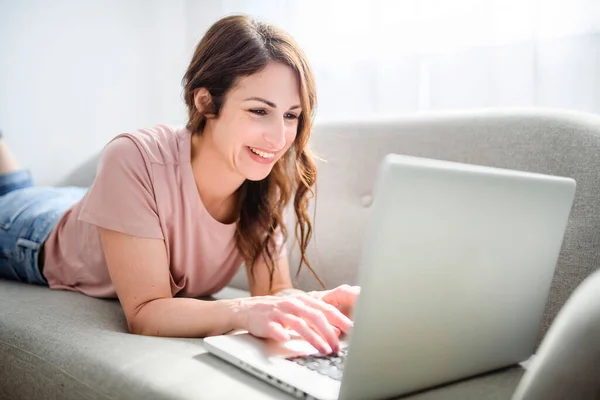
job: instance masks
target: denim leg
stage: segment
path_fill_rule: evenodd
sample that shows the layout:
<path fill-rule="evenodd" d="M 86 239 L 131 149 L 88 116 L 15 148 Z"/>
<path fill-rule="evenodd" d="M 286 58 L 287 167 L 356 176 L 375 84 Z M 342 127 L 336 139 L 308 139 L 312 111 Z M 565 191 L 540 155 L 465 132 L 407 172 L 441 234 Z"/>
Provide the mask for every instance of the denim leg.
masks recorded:
<path fill-rule="evenodd" d="M 26 187 L 0 196 L 0 279 L 6 279 L 36 284 L 47 285 L 47 281 L 40 271 L 38 260 L 42 245 L 65 211 L 84 196 L 86 189 L 78 188 Z"/>
<path fill-rule="evenodd" d="M 12 191 L 19 189 L 27 188 L 33 186 L 33 181 L 30 172 L 27 170 L 18 170 L 5 174 L 0 174 L 0 197 L 1 197 Z"/>

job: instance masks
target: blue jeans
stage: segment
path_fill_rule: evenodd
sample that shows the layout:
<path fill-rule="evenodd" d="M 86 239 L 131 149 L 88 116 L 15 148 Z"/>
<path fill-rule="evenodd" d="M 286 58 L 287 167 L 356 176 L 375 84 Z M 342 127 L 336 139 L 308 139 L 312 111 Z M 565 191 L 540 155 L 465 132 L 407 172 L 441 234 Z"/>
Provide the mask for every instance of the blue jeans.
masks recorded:
<path fill-rule="evenodd" d="M 38 260 L 43 244 L 63 214 L 68 209 L 83 197 L 88 189 L 73 187 L 34 187 L 29 171 L 22 170 L 0 175 L 0 279 L 6 279 L 35 284 L 48 285 L 47 281 L 40 270 L 40 264 Z"/>

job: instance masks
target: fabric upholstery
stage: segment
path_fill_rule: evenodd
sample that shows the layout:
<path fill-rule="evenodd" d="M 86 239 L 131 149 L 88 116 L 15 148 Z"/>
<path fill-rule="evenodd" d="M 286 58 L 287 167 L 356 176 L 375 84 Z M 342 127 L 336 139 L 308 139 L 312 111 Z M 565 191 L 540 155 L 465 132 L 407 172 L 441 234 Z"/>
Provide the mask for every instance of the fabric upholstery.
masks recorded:
<path fill-rule="evenodd" d="M 587 278 L 575 291 L 562 309 L 545 337 L 513 397 L 513 400 L 553 400 L 568 399 L 589 400 L 600 399 L 600 269 Z"/>
<path fill-rule="evenodd" d="M 320 157 L 315 230 L 309 253 L 312 265 L 328 287 L 355 282 L 363 229 L 369 214 L 370 197 L 378 161 L 389 152 L 567 176 L 577 179 L 577 193 L 546 312 L 540 338 L 575 287 L 599 265 L 600 225 L 600 182 L 597 175 L 600 170 L 600 116 L 551 110 L 480 110 L 482 111 L 427 114 L 407 117 L 353 121 L 320 121 L 315 127 L 311 144 Z M 93 299 L 76 293 L 50 290 L 36 286 L 0 281 L 0 399 L 286 399 L 288 395 L 206 353 L 200 339 L 142 337 L 126 333 L 125 318 L 117 301 Z M 524 369 L 516 367 L 409 396 L 414 399 L 509 399 L 519 382 Z M 95 173 L 95 163 L 91 161 L 84 168 L 74 172 L 64 184 L 89 185 Z M 246 279 L 240 272 L 228 288 L 217 296 L 245 296 Z M 303 289 L 320 288 L 306 269 L 295 281 Z M 290 237 L 291 264 L 294 270 L 298 263 L 297 248 Z"/>
<path fill-rule="evenodd" d="M 0 311 L 0 398 L 6 400 L 61 399 L 182 399 L 208 400 L 251 399 L 291 399 L 287 394 L 206 353 L 201 339 L 162 338 L 131 335 L 126 332 L 126 321 L 117 301 L 93 299 L 75 292 L 51 291 L 43 287 L 0 280 L 0 293 L 2 304 Z M 467 399 L 478 400 L 506 398 L 514 389 L 522 372 L 518 367 L 498 373 L 446 387 L 450 396 L 442 388 L 429 394 L 421 393 L 414 399 Z M 219 298 L 238 297 L 247 293 L 229 287 L 214 297 Z M 489 397 L 482 397 L 490 387 Z"/>

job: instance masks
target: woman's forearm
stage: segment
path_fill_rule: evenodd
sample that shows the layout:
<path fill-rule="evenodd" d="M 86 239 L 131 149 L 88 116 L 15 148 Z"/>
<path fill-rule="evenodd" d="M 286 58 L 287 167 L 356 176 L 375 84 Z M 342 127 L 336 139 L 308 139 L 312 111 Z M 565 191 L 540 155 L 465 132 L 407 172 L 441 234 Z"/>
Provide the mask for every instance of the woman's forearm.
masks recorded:
<path fill-rule="evenodd" d="M 208 301 L 189 298 L 168 298 L 154 300 L 145 304 L 128 323 L 130 333 L 152 336 L 187 337 L 203 337 L 223 334 L 236 329 L 244 329 L 239 314 L 241 299 Z"/>
<path fill-rule="evenodd" d="M 339 333 L 349 331 L 352 322 L 336 310 L 308 296 L 301 295 L 296 298 L 288 298 L 277 296 L 257 296 L 225 300 L 207 301 L 188 298 L 167 298 L 153 300 L 140 307 L 136 313 L 131 313 L 128 319 L 128 326 L 131 333 L 150 336 L 184 337 L 199 338 L 224 334 L 238 330 L 246 331 L 258 337 L 286 341 L 290 338 L 285 328 L 294 330 L 320 351 L 326 353 L 339 349 Z"/>

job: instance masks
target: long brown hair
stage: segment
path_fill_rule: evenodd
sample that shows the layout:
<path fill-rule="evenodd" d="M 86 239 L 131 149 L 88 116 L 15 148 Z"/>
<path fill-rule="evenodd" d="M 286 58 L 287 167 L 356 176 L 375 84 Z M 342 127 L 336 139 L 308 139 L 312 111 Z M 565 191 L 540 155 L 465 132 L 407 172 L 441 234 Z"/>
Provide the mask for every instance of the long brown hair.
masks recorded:
<path fill-rule="evenodd" d="M 260 181 L 246 180 L 239 189 L 240 214 L 236 234 L 237 245 L 253 275 L 255 263 L 264 255 L 270 274 L 270 287 L 272 287 L 275 264 L 272 253 L 276 250 L 275 235 L 278 228 L 283 233 L 284 247 L 288 237 L 283 215 L 294 192 L 293 201 L 296 219 L 296 234 L 301 254 L 298 274 L 304 263 L 324 287 L 306 257 L 306 249 L 312 234 L 312 225 L 307 211 L 309 199 L 314 196 L 314 187 L 316 180 L 316 168 L 313 155 L 308 144 L 316 105 L 316 92 L 314 76 L 305 56 L 295 41 L 287 33 L 274 26 L 239 14 L 222 18 L 211 26 L 197 46 L 183 81 L 185 98 L 189 116 L 187 127 L 192 134 L 202 134 L 208 114 L 217 116 L 228 92 L 236 83 L 238 78 L 256 73 L 273 61 L 284 63 L 294 71 L 298 78 L 302 111 L 299 118 L 297 134 L 294 143 L 287 152 L 275 165 L 267 178 Z M 194 92 L 200 88 L 207 88 L 212 98 L 212 104 L 206 109 L 198 111 L 194 101 Z"/>

